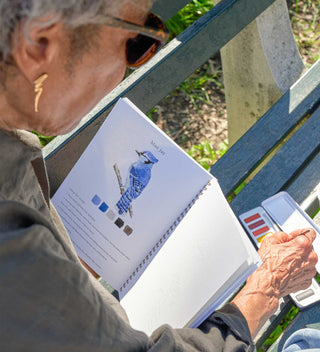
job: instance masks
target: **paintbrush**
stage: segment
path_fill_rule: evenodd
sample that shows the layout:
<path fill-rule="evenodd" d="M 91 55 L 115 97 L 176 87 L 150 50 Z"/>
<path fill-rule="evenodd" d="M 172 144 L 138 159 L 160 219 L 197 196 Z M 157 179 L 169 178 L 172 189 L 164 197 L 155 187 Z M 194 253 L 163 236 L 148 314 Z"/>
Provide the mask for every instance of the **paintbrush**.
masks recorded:
<path fill-rule="evenodd" d="M 299 236 L 307 234 L 307 233 L 311 231 L 309 230 L 307 230 L 299 234 L 294 237 L 295 238 Z"/>

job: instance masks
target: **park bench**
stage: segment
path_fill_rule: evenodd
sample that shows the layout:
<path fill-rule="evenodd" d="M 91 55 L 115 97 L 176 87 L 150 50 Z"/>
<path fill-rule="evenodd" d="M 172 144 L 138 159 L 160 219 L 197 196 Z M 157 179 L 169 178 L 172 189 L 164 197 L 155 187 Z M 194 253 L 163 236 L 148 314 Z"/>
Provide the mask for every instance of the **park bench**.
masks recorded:
<path fill-rule="evenodd" d="M 211 172 L 219 181 L 225 196 L 234 195 L 230 205 L 237 216 L 257 206 L 266 198 L 282 190 L 286 190 L 309 214 L 313 214 L 319 207 L 316 190 L 320 180 L 320 121 L 320 61 L 306 72 L 260 119 L 247 133 L 242 136 L 212 168 Z M 125 96 L 132 100 L 142 111 L 147 112 L 152 108 L 209 58 L 218 51 L 276 0 L 223 0 L 179 36 L 168 44 L 146 65 L 133 73 L 101 101 L 93 111 L 85 117 L 74 131 L 65 136 L 59 136 L 43 149 L 48 171 L 52 195 L 54 193 L 88 144 L 108 114 L 111 108 L 120 96 Z M 258 348 L 293 305 L 289 298 L 285 298 L 281 303 L 279 310 L 261 330 L 255 342 Z M 186 4 L 188 0 L 157 0 L 153 10 L 167 20 Z M 300 313 L 288 330 L 307 323 L 314 323 L 319 315 L 320 304 Z M 236 195 L 233 194 L 237 187 L 246 182 L 244 189 Z M 280 342 L 271 347 L 274 351 L 282 342 Z"/>
<path fill-rule="evenodd" d="M 263 200 L 280 191 L 287 191 L 302 207 L 310 216 L 319 209 L 319 201 L 317 195 L 317 188 L 320 181 L 320 90 L 320 61 L 318 61 L 252 128 L 232 146 L 228 152 L 211 168 L 211 173 L 218 178 L 223 191 L 226 196 L 230 195 L 241 182 L 246 181 L 247 185 L 230 203 L 235 214 L 239 215 L 261 204 Z M 281 309 L 261 331 L 256 342 L 258 346 L 262 343 L 290 309 L 294 305 L 290 299 L 285 299 L 281 304 Z M 298 314 L 294 327 L 303 326 L 305 321 L 310 319 L 310 324 L 319 321 L 320 304 Z M 272 349 L 276 350 L 277 343 Z M 294 329 L 293 325 L 290 330 Z"/>

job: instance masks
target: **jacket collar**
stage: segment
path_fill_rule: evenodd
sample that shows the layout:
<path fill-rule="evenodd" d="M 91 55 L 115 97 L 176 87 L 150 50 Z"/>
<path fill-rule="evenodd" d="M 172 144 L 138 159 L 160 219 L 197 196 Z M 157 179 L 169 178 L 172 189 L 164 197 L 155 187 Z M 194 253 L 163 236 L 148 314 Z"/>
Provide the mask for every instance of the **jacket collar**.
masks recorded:
<path fill-rule="evenodd" d="M 21 202 L 38 210 L 45 211 L 48 203 L 48 184 L 45 176 L 45 182 L 41 182 L 47 187 L 40 187 L 38 174 L 42 174 L 46 176 L 45 170 L 43 162 L 40 143 L 37 137 L 31 133 L 20 130 L 9 132 L 0 130 L 0 201 L 11 200 Z M 35 163 L 38 166 L 36 171 L 34 167 Z"/>

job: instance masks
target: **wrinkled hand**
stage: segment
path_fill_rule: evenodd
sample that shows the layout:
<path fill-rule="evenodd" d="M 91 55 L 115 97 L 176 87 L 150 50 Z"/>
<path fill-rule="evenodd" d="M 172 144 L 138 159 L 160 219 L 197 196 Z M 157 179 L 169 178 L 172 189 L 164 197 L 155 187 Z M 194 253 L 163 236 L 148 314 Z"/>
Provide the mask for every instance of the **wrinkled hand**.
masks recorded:
<path fill-rule="evenodd" d="M 316 236 L 314 229 L 303 229 L 297 230 L 289 234 L 283 232 L 279 232 L 265 239 L 262 244 L 258 252 L 263 262 L 262 266 L 258 270 L 261 279 L 266 280 L 266 282 L 277 298 L 279 298 L 310 286 L 312 278 L 316 275 L 315 265 L 317 262 L 317 256 L 313 249 L 312 244 Z M 310 231 L 303 235 L 298 236 L 306 230 Z"/>
<path fill-rule="evenodd" d="M 315 265 L 317 262 L 317 256 L 313 249 L 312 244 L 316 236 L 314 229 L 301 229 L 288 234 L 283 232 L 279 232 L 265 239 L 262 244 L 258 252 L 263 262 L 263 263 L 248 279 L 246 284 L 232 302 L 239 308 L 247 320 L 252 335 L 253 337 L 269 317 L 275 312 L 278 307 L 280 298 L 286 295 L 308 287 L 316 273 Z M 303 235 L 298 235 L 307 230 L 311 230 Z"/>

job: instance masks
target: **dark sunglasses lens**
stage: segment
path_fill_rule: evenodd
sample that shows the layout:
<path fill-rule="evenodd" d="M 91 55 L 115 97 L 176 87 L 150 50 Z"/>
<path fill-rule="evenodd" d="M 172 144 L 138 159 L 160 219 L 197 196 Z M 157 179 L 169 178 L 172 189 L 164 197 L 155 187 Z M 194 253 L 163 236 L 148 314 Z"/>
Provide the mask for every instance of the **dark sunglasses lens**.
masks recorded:
<path fill-rule="evenodd" d="M 135 67 L 139 66 L 148 60 L 149 58 L 153 56 L 160 44 L 160 42 L 142 35 L 138 35 L 138 36 L 134 38 L 127 41 L 127 62 L 131 67 Z"/>
<path fill-rule="evenodd" d="M 150 37 L 140 34 L 136 37 L 128 40 L 127 45 L 127 61 L 130 68 L 136 68 L 140 66 L 149 60 L 163 44 L 159 41 Z M 165 30 L 165 26 L 160 18 L 153 14 L 149 13 L 145 25 L 147 27 L 149 27 L 163 31 Z"/>
<path fill-rule="evenodd" d="M 149 13 L 147 19 L 145 23 L 146 26 L 159 29 L 165 30 L 165 26 L 161 19 L 157 16 L 153 14 Z"/>

